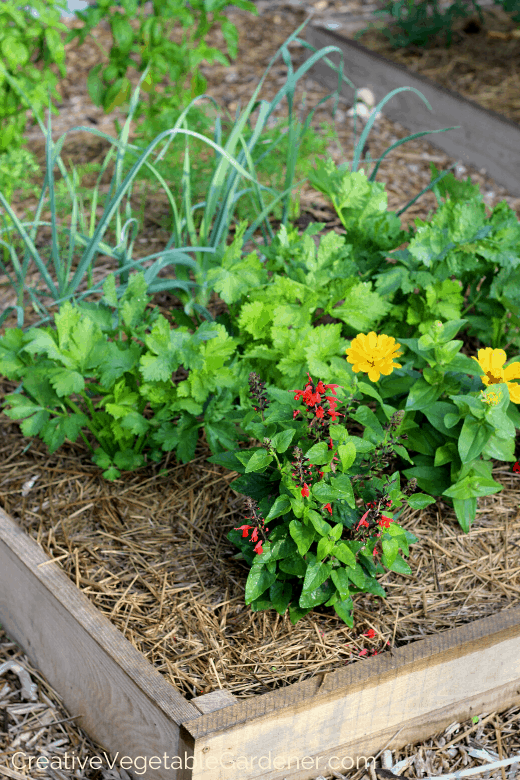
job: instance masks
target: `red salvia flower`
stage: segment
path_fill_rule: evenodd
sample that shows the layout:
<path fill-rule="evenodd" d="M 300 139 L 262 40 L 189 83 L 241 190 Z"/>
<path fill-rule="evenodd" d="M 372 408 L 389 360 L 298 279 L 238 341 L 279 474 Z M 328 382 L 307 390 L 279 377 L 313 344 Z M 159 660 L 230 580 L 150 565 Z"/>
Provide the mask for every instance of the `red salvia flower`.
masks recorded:
<path fill-rule="evenodd" d="M 359 652 L 359 656 L 366 656 L 368 654 L 368 650 L 366 649 L 364 649 Z"/>
<path fill-rule="evenodd" d="M 255 543 L 257 542 L 258 538 L 258 529 L 256 528 L 255 527 L 251 535 L 251 541 Z"/>
<path fill-rule="evenodd" d="M 309 495 L 309 488 L 306 482 L 304 485 L 301 491 L 301 495 L 304 497 L 308 497 Z"/>
<path fill-rule="evenodd" d="M 327 510 L 332 516 L 332 507 L 330 503 L 326 503 L 323 508 Z"/>
<path fill-rule="evenodd" d="M 324 415 L 324 410 L 322 406 L 319 406 L 315 414 L 318 419 L 323 419 Z"/>
<path fill-rule="evenodd" d="M 356 528 L 357 531 L 361 526 L 369 527 L 369 525 L 367 521 L 366 522 L 366 518 L 368 515 L 370 510 L 368 510 L 362 517 L 359 522 Z"/>
<path fill-rule="evenodd" d="M 244 538 L 248 536 L 249 529 L 253 528 L 253 526 L 247 525 L 242 525 L 241 527 L 235 528 L 233 529 L 236 530 L 241 530 L 242 532 L 242 538 Z"/>
<path fill-rule="evenodd" d="M 514 471 L 512 472 L 520 472 L 520 464 L 517 460 L 514 465 L 512 470 Z"/>
<path fill-rule="evenodd" d="M 376 633 L 374 629 L 370 629 L 364 633 L 363 636 L 365 636 L 369 638 L 374 638 L 376 635 Z"/>
<path fill-rule="evenodd" d="M 254 548 L 254 552 L 258 554 L 262 554 L 263 552 L 262 543 L 263 543 L 261 539 L 256 545 Z"/>
<path fill-rule="evenodd" d="M 382 515 L 380 520 L 378 521 L 381 528 L 388 529 L 392 520 L 392 519 Z"/>

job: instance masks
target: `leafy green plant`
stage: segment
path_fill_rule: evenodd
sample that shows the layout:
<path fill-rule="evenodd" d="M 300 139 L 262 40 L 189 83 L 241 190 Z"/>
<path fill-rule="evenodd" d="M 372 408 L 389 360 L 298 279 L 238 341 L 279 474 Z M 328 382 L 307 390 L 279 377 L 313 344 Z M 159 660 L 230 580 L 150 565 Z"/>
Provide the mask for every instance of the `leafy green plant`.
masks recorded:
<path fill-rule="evenodd" d="M 148 103 L 140 102 L 136 109 L 136 116 L 146 115 L 139 132 L 151 131 L 154 137 L 173 123 L 177 114 L 190 100 L 204 93 L 206 82 L 198 68 L 202 61 L 230 64 L 226 56 L 218 49 L 209 47 L 203 40 L 216 24 L 220 25 L 229 55 L 233 58 L 237 56 L 238 30 L 220 11 L 228 5 L 227 0 L 191 0 L 189 5 L 181 0 L 153 0 L 152 14 L 145 17 L 143 7 L 137 17 L 137 0 L 121 0 L 118 12 L 111 12 L 112 0 L 99 0 L 95 5 L 76 13 L 85 26 L 70 31 L 66 43 L 77 37 L 82 43 L 102 19 L 109 22 L 115 45 L 107 53 L 93 34 L 92 39 L 109 59 L 108 66 L 97 65 L 88 73 L 87 86 L 92 102 L 108 113 L 129 100 L 131 92 L 131 83 L 126 75 L 129 65 L 136 64 L 129 55 L 138 54 L 138 72 L 149 70 L 142 83 L 142 89 L 150 94 Z M 169 39 L 172 31 L 179 22 L 190 34 L 183 36 L 182 43 L 178 44 Z M 235 0 L 234 5 L 256 14 L 256 6 L 247 0 Z M 170 81 L 163 91 L 157 89 L 167 75 Z M 129 19 L 139 20 L 139 31 L 134 31 Z M 185 89 L 187 76 L 191 77 L 189 89 Z"/>
<path fill-rule="evenodd" d="M 39 110 L 44 106 L 50 89 L 56 99 L 61 99 L 56 90 L 57 78 L 50 69 L 50 64 L 56 64 L 62 76 L 66 75 L 64 46 L 58 31 L 67 31 L 67 27 L 59 21 L 61 0 L 35 0 L 30 5 L 39 15 L 34 16 L 29 9 L 19 8 L 14 0 L 5 0 L 0 6 L 0 48 L 2 64 L 0 64 L 0 153 L 18 149 L 23 145 L 23 134 L 27 121 L 25 109 L 30 107 Z M 30 100 L 20 100 L 20 91 L 13 87 L 13 82 L 27 92 Z M 8 180 L 1 171 L 0 188 Z M 41 70 L 34 66 L 43 60 L 44 65 Z M 57 109 L 52 105 L 53 113 L 58 114 Z M 7 80 L 6 73 L 12 78 Z"/>
<path fill-rule="evenodd" d="M 104 296 L 100 302 L 75 305 L 66 301 L 55 318 L 56 328 L 8 329 L 0 342 L 0 372 L 10 379 L 21 380 L 20 390 L 5 397 L 5 414 L 12 419 L 22 419 L 21 428 L 25 436 L 39 435 L 53 453 L 67 439 L 74 442 L 80 434 L 106 479 L 118 479 L 121 470 L 134 470 L 147 462 L 161 460 L 165 451 L 174 451 L 184 463 L 193 458 L 199 430 L 205 421 L 207 440 L 214 451 L 233 445 L 237 438 L 235 427 L 226 421 L 242 375 L 226 365 L 235 351 L 235 341 L 227 335 L 224 325 L 204 323 L 191 334 L 186 327 L 172 329 L 166 319 L 155 310 L 148 309 L 147 284 L 142 271 L 132 275 L 125 293 L 117 300 L 114 274 L 108 276 L 104 284 Z M 175 379 L 175 372 L 182 365 L 188 375 L 181 381 Z M 87 437 L 87 431 L 99 446 L 95 449 Z"/>
<path fill-rule="evenodd" d="M 464 18 L 472 13 L 465 0 L 455 0 L 443 13 L 439 7 L 439 0 L 389 0 L 382 9 L 373 12 L 374 16 L 385 16 L 389 14 L 394 18 L 391 26 L 401 30 L 402 34 L 394 36 L 390 27 L 382 27 L 382 32 L 389 40 L 394 48 L 403 48 L 410 45 L 427 47 L 440 32 L 446 36 L 446 46 L 450 48 L 452 37 L 452 25 L 455 18 Z M 471 0 L 472 6 L 478 13 L 482 22 L 484 20 L 477 0 Z M 371 25 L 356 33 L 354 37 L 358 39 L 369 29 Z"/>
<path fill-rule="evenodd" d="M 399 221 L 385 211 L 379 184 L 364 188 L 364 175 L 360 172 L 348 175 L 351 210 L 344 203 L 338 211 L 349 231 L 346 238 L 332 233 L 323 236 L 317 248 L 310 235 L 323 225 L 310 225 L 301 237 L 282 225 L 263 265 L 255 252 L 242 259 L 231 251 L 211 280 L 216 290 L 230 305 L 229 331 L 238 337 L 242 356 L 255 371 L 283 390 L 290 389 L 306 367 L 346 387 L 359 388 L 365 396 L 386 406 L 407 411 L 403 429 L 409 434 L 408 450 L 417 454 L 400 468 L 412 467 L 404 475 L 416 477 L 420 487 L 435 496 L 446 496 L 465 532 L 476 515 L 476 497 L 500 490 L 501 486 L 491 479 L 491 458 L 513 462 L 515 427 L 520 429 L 520 415 L 513 405 L 520 402 L 520 395 L 514 382 L 519 363 L 502 368 L 507 358 L 505 350 L 488 347 L 482 351 L 498 362 L 494 367 L 493 383 L 510 382 L 496 412 L 485 408 L 488 390 L 483 397 L 477 394 L 488 381 L 489 368 L 478 353 L 479 364 L 460 352 L 463 342 L 452 338 L 469 320 L 428 321 L 429 313 L 438 312 L 447 319 L 452 312 L 451 301 L 437 294 L 428 272 L 418 262 L 416 284 L 425 276 L 425 300 L 431 304 L 424 322 L 407 323 L 399 304 L 392 304 L 391 290 L 379 281 L 385 274 L 387 284 L 403 277 L 403 271 L 396 265 L 386 267 L 385 258 L 390 247 L 413 235 L 400 230 Z M 376 333 L 382 322 L 411 353 L 406 365 L 394 371 L 393 379 L 383 378 L 377 391 L 369 384 L 356 385 L 350 365 L 342 357 L 360 337 L 359 331 Z M 512 229 L 501 232 L 493 247 L 498 254 L 515 237 Z M 408 307 L 421 298 L 417 289 L 415 296 L 405 295 Z M 466 205 L 465 188 L 458 188 Z M 450 423 L 444 424 L 444 415 L 450 415 Z M 370 359 L 361 370 L 369 371 Z M 320 323 L 324 315 L 333 321 Z"/>
<path fill-rule="evenodd" d="M 345 423 L 356 402 L 352 393 L 340 404 L 337 384 L 314 383 L 310 375 L 304 390 L 294 391 L 294 401 L 301 401 L 305 409 L 293 403 L 289 393 L 265 385 L 254 372 L 250 376 L 251 393 L 255 407 L 244 417 L 242 428 L 261 443 L 260 447 L 212 456 L 210 460 L 242 474 L 230 486 L 247 496 L 248 523 L 230 531 L 227 538 L 240 548 L 239 556 L 251 566 L 245 589 L 245 599 L 253 611 L 275 608 L 281 616 L 288 610 L 293 625 L 317 605 L 333 606 L 336 613 L 348 626 L 353 626 L 353 594 L 366 592 L 386 596 L 376 577 L 387 569 L 402 574 L 412 574 L 403 557 L 417 538 L 395 522 L 404 503 L 421 509 L 435 500 L 425 494 L 414 494 L 415 479 L 401 490 L 399 472 L 383 476 L 389 452 L 404 450 L 398 434 L 404 413 L 385 410 L 389 418 L 384 430 L 367 406 L 359 405 L 354 416 L 366 426 L 362 437 L 350 435 Z M 358 509 L 360 501 L 367 509 Z"/>

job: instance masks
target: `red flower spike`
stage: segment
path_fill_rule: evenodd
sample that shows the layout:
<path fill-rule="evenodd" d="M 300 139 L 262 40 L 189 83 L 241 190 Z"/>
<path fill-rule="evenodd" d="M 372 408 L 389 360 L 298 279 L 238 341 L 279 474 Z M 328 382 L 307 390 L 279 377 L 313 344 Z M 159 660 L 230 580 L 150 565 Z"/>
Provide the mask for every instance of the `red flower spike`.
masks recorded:
<path fill-rule="evenodd" d="M 247 525 L 242 525 L 241 527 L 235 528 L 233 529 L 236 530 L 242 530 L 242 538 L 248 537 L 248 533 L 249 529 L 253 528 L 253 526 Z"/>
<path fill-rule="evenodd" d="M 374 629 L 370 629 L 364 633 L 363 636 L 365 636 L 371 639 L 375 637 L 376 635 L 376 633 Z"/>
<path fill-rule="evenodd" d="M 341 387 L 337 384 L 327 384 L 329 385 L 325 385 L 325 387 L 326 389 L 331 391 L 335 396 L 336 394 L 336 388 Z"/>
<path fill-rule="evenodd" d="M 514 465 L 512 469 L 513 472 L 520 472 L 520 464 L 517 460 Z"/>
<path fill-rule="evenodd" d="M 319 406 L 315 413 L 316 418 L 321 419 L 323 419 L 324 415 L 324 410 L 322 406 Z"/>
<path fill-rule="evenodd" d="M 388 529 L 392 521 L 392 519 L 382 515 L 380 520 L 378 521 L 381 528 Z"/>
<path fill-rule="evenodd" d="M 369 525 L 367 521 L 366 522 L 366 518 L 369 513 L 369 511 L 367 511 L 362 517 L 359 522 L 356 528 L 357 531 L 362 526 L 369 527 Z"/>
<path fill-rule="evenodd" d="M 330 503 L 326 503 L 323 508 L 327 510 L 332 516 L 332 507 Z"/>
<path fill-rule="evenodd" d="M 301 495 L 304 497 L 308 497 L 309 495 L 309 488 L 306 482 L 304 485 L 301 491 Z"/>

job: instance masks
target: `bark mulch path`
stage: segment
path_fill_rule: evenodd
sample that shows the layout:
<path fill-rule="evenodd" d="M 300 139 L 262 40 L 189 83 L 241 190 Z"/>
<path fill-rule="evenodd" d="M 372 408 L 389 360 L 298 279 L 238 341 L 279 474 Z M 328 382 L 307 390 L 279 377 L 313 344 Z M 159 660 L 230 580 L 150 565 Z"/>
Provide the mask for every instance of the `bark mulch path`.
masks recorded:
<path fill-rule="evenodd" d="M 489 8 L 481 8 L 482 18 L 475 12 L 462 19 L 456 19 L 453 25 L 452 45 L 448 48 L 443 34 L 432 37 L 427 48 L 411 45 L 402 49 L 393 49 L 387 36 L 379 29 L 372 29 L 361 36 L 358 41 L 368 48 L 418 73 L 430 78 L 435 82 L 476 102 L 484 108 L 492 110 L 516 122 L 520 122 L 520 28 L 502 8 L 495 6 Z M 384 24 L 378 20 L 376 27 L 381 28 Z M 402 31 L 396 29 L 393 34 L 401 35 Z M 354 33 L 347 33 L 348 38 Z"/>

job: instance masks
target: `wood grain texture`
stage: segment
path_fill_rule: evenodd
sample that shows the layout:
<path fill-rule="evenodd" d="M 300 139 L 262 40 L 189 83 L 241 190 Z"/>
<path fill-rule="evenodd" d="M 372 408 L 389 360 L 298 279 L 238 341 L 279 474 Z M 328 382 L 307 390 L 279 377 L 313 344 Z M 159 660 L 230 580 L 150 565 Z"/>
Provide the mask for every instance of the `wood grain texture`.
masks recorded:
<path fill-rule="evenodd" d="M 343 54 L 344 74 L 358 88 L 367 87 L 372 90 L 377 102 L 394 89 L 400 87 L 413 87 L 422 93 L 432 107 L 432 112 L 419 96 L 411 91 L 400 92 L 384 105 L 382 112 L 391 120 L 399 123 L 412 133 L 457 126 L 461 128 L 425 136 L 426 140 L 455 159 L 459 159 L 478 168 L 485 168 L 488 174 L 508 190 L 512 196 L 520 196 L 520 125 L 436 83 L 421 74 L 413 73 L 399 63 L 395 63 L 333 30 L 322 28 L 317 21 L 307 25 L 300 36 L 318 50 L 326 46 L 337 46 Z M 332 92 L 337 88 L 338 76 L 321 58 L 311 67 L 307 74 Z M 344 81 L 339 94 L 353 102 L 354 91 Z M 337 51 L 326 55 L 337 68 L 342 60 Z M 307 59 L 315 52 L 306 49 Z"/>
<path fill-rule="evenodd" d="M 105 617 L 101 615 L 41 548 L 0 509 L 0 622 L 8 634 L 24 648 L 30 659 L 62 697 L 65 705 L 72 715 L 82 715 L 78 722 L 92 738 L 113 754 L 138 759 L 137 768 L 143 764 L 143 757 L 180 756 L 184 762 L 184 751 L 191 756 L 193 752 L 193 739 L 179 725 L 200 716 L 200 711 L 188 703 L 181 694 L 162 677 Z M 191 772 L 159 768 L 138 776 L 162 780 L 190 780 Z"/>
<path fill-rule="evenodd" d="M 220 689 L 193 698 L 190 702 L 191 704 L 199 709 L 201 713 L 205 714 L 216 711 L 223 708 L 234 704 L 238 702 L 238 699 L 230 692 L 224 689 L 220 690 Z"/>
<path fill-rule="evenodd" d="M 202 778 L 210 755 L 220 763 L 214 774 L 214 780 L 247 780 L 260 777 L 264 780 L 308 780 L 320 773 L 327 774 L 324 763 L 332 756 L 356 758 L 374 755 L 404 725 L 403 732 L 391 743 L 394 748 L 427 736 L 457 720 L 485 711 L 507 707 L 520 701 L 520 606 L 488 618 L 416 642 L 394 651 L 362 662 L 225 708 L 184 725 L 195 740 L 195 761 L 200 770 L 194 770 L 193 780 Z M 278 767 L 266 772 L 269 750 L 273 759 L 278 756 Z M 308 757 L 308 767 L 301 767 L 303 757 Z M 262 755 L 267 757 L 259 768 L 258 761 Z M 257 756 L 255 765 L 245 760 Z"/>

